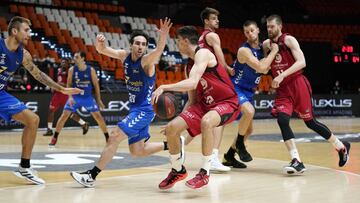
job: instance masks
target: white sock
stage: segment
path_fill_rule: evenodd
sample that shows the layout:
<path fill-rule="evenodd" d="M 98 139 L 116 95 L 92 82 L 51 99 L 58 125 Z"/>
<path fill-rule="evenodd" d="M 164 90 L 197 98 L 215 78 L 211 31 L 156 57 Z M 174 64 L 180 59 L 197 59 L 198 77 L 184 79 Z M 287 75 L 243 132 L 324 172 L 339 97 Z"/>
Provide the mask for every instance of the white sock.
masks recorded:
<path fill-rule="evenodd" d="M 344 145 L 338 138 L 335 137 L 334 141 L 330 143 L 334 144 L 332 145 L 338 150 L 340 150 L 346 147 Z"/>
<path fill-rule="evenodd" d="M 292 159 L 296 158 L 299 162 L 301 162 L 299 154 L 297 149 L 292 149 L 289 151 Z"/>
<path fill-rule="evenodd" d="M 212 152 L 212 155 L 215 160 L 215 158 L 218 159 L 219 151 L 219 150 L 214 148 Z"/>
<path fill-rule="evenodd" d="M 206 170 L 207 171 L 207 175 L 211 174 L 210 173 L 211 159 L 212 156 L 211 155 L 209 156 L 203 156 L 203 164 L 202 168 Z"/>
<path fill-rule="evenodd" d="M 180 153 L 173 155 L 170 154 L 170 159 L 172 168 L 173 168 L 177 171 L 179 171 L 177 172 L 181 171 L 182 167 L 181 159 L 180 157 Z"/>
<path fill-rule="evenodd" d="M 79 122 L 77 122 L 81 125 L 84 125 L 85 123 L 85 121 L 80 118 Z"/>
<path fill-rule="evenodd" d="M 48 129 L 52 129 L 52 125 L 53 123 L 52 122 L 48 122 Z"/>

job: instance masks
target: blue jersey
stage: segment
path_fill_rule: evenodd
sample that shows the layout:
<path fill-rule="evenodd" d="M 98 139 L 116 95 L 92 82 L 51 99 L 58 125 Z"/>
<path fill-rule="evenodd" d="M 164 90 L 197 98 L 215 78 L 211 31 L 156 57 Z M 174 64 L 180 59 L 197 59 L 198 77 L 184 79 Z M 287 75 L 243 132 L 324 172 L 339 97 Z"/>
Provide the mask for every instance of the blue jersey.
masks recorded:
<path fill-rule="evenodd" d="M 135 62 L 131 60 L 131 55 L 130 53 L 124 61 L 125 73 L 125 78 L 127 89 L 129 93 L 129 100 L 131 108 L 136 107 L 148 107 L 152 110 L 151 101 L 151 96 L 154 89 L 155 79 L 155 74 L 151 77 L 147 76 L 142 67 L 141 62 L 142 57 L 135 61 Z"/>
<path fill-rule="evenodd" d="M 235 60 L 234 64 L 231 66 L 233 67 L 235 71 L 235 75 L 230 77 L 235 87 L 238 87 L 244 89 L 253 91 L 254 88 L 259 84 L 260 80 L 260 76 L 261 74 L 256 72 L 256 70 L 252 68 L 248 65 L 246 64 L 242 64 L 237 60 Z M 261 45 L 259 49 L 255 48 L 252 48 L 249 43 L 245 42 L 241 47 L 245 47 L 249 48 L 255 57 L 259 60 L 263 58 L 264 57 Z"/>
<path fill-rule="evenodd" d="M 0 39 L 0 91 L 4 89 L 6 85 L 8 80 L 11 76 L 17 69 L 22 64 L 23 58 L 23 49 L 22 45 L 19 46 L 15 52 L 9 51 L 5 44 L 5 40 L 4 39 Z"/>
<path fill-rule="evenodd" d="M 72 87 L 77 88 L 84 90 L 84 94 L 82 95 L 80 96 L 84 97 L 87 97 L 92 95 L 92 84 L 91 71 L 91 67 L 87 65 L 86 64 L 86 68 L 84 71 L 80 71 L 77 65 L 74 65 L 73 73 L 72 78 Z M 79 96 L 81 95 L 73 95 L 75 96 Z"/>

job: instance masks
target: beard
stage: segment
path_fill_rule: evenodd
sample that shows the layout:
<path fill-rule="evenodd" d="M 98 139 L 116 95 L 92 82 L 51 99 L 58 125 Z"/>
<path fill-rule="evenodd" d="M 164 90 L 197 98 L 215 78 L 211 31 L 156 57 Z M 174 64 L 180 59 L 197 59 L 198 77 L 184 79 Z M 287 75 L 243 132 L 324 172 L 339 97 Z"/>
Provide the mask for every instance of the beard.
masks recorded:
<path fill-rule="evenodd" d="M 269 38 L 273 40 L 274 39 L 278 36 L 279 32 L 279 30 L 277 30 L 271 33 L 268 33 Z"/>

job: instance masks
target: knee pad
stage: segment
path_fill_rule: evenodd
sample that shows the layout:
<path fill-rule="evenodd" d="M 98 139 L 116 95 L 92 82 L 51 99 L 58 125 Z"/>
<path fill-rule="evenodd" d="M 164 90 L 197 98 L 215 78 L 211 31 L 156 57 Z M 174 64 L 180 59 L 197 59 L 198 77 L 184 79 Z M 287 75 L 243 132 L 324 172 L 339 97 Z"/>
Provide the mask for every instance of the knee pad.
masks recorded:
<path fill-rule="evenodd" d="M 331 131 L 323 124 L 314 119 L 307 121 L 305 121 L 306 126 L 314 131 L 320 135 L 325 139 L 328 140 L 331 136 Z"/>
<path fill-rule="evenodd" d="M 295 138 L 294 137 L 294 135 L 291 129 L 289 124 L 290 120 L 290 116 L 284 113 L 281 113 L 281 111 L 278 115 L 277 120 L 279 127 L 280 127 L 284 142 L 285 141 Z"/>

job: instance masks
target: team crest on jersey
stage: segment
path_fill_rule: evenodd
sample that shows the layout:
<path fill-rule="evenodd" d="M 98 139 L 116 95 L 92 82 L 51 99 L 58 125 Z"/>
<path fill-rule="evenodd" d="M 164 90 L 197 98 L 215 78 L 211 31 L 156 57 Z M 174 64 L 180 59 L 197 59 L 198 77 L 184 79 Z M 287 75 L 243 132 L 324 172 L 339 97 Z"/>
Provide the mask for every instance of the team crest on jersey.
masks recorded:
<path fill-rule="evenodd" d="M 280 63 L 282 60 L 282 58 L 280 54 L 278 54 L 280 53 L 276 54 L 275 58 L 275 62 L 278 63 Z"/>
<path fill-rule="evenodd" d="M 208 87 L 207 81 L 205 79 L 201 78 L 200 80 L 200 84 L 201 84 L 204 90 Z"/>

